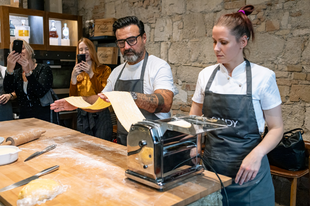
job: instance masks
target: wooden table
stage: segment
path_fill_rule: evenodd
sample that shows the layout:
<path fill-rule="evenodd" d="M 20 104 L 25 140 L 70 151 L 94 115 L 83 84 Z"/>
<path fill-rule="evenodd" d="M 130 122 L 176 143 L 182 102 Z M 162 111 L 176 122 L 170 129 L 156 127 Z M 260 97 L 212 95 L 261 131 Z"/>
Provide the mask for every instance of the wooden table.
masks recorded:
<path fill-rule="evenodd" d="M 45 129 L 46 133 L 39 139 L 19 146 L 21 150 L 18 160 L 10 164 L 0 166 L 0 188 L 4 187 L 31 176 L 45 169 L 55 165 L 60 165 L 59 170 L 41 177 L 53 179 L 68 187 L 67 191 L 42 205 L 56 206 L 61 205 L 72 205 L 76 206 L 81 205 L 114 205 L 118 206 L 123 205 L 185 205 L 191 203 L 216 191 L 221 188 L 218 180 L 214 173 L 206 171 L 201 175 L 192 177 L 179 184 L 175 187 L 166 191 L 161 192 L 149 187 L 133 181 L 125 177 L 126 163 L 126 147 L 121 145 L 96 138 L 70 129 L 33 118 L 29 119 L 0 122 L 0 136 L 6 137 L 33 129 Z M 18 194 L 23 187 L 19 187 L 14 189 L 0 193 L 0 201 L 6 205 L 16 205 Z M 52 144 L 57 144 L 56 149 L 35 158 L 27 162 L 23 162 L 30 154 L 43 149 Z M 231 178 L 220 176 L 225 186 L 231 185 Z"/>

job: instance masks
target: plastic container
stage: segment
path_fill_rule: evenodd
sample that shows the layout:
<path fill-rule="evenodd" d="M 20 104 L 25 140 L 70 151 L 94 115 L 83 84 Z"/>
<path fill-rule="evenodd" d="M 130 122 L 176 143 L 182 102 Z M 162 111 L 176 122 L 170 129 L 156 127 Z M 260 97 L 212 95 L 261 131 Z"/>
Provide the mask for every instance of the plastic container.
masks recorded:
<path fill-rule="evenodd" d="M 18 158 L 18 154 L 21 150 L 18 147 L 14 146 L 9 146 L 11 145 L 5 146 L 1 146 L 0 144 L 0 165 L 3 165 L 11 163 L 17 160 Z M 5 151 L 4 153 L 2 152 Z"/>

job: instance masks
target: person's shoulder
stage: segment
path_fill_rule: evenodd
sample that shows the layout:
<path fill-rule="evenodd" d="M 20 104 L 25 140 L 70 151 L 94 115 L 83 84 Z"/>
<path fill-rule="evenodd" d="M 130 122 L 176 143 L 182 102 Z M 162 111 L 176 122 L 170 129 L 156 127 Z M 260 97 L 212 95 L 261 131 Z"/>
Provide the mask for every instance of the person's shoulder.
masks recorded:
<path fill-rule="evenodd" d="M 0 65 L 0 71 L 5 71 L 7 67 Z"/>
<path fill-rule="evenodd" d="M 153 55 L 151 55 L 148 57 L 148 61 L 152 62 L 152 64 L 161 65 L 168 65 L 170 67 L 168 63 L 164 60 L 160 58 Z"/>
<path fill-rule="evenodd" d="M 47 64 L 37 63 L 37 64 L 36 68 L 40 69 L 43 68 L 47 69 L 51 69 L 49 65 Z"/>
<path fill-rule="evenodd" d="M 101 70 L 104 70 L 110 68 L 109 66 L 102 64 L 100 64 L 97 68 Z"/>
<path fill-rule="evenodd" d="M 109 78 L 111 78 L 119 74 L 121 70 L 124 66 L 126 62 L 125 62 L 121 64 L 116 67 L 112 70 L 110 75 Z"/>
<path fill-rule="evenodd" d="M 253 76 L 263 76 L 261 77 L 274 76 L 275 74 L 276 73 L 272 70 L 268 68 L 261 65 L 256 64 L 251 62 L 251 66 L 253 74 Z"/>
<path fill-rule="evenodd" d="M 109 66 L 102 64 L 100 65 L 96 68 L 97 71 L 102 72 L 107 71 L 107 70 L 111 71 L 111 68 Z"/>
<path fill-rule="evenodd" d="M 200 71 L 199 75 L 211 75 L 213 73 L 214 69 L 218 67 L 220 65 L 218 64 L 213 64 L 215 65 L 211 65 L 206 67 Z"/>

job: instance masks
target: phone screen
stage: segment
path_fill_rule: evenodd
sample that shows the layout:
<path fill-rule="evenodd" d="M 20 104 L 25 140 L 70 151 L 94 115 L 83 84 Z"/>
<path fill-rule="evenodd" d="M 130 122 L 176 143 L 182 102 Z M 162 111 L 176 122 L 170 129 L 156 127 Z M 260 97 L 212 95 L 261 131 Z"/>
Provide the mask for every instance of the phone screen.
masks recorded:
<path fill-rule="evenodd" d="M 79 54 L 77 55 L 78 63 L 79 63 L 83 61 L 86 61 L 85 54 Z"/>
<path fill-rule="evenodd" d="M 14 40 L 13 45 L 13 46 L 12 50 L 16 52 L 21 53 L 23 44 L 23 41 L 21 40 Z"/>

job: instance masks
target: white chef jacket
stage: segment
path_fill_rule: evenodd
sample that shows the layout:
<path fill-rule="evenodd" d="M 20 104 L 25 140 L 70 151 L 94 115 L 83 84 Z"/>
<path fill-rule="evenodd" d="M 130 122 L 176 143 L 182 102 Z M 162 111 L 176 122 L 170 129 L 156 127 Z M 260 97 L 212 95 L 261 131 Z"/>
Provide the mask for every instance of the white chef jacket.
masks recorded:
<path fill-rule="evenodd" d="M 153 94 L 155 90 L 162 89 L 170 90 L 175 93 L 174 89 L 172 72 L 169 64 L 165 61 L 151 54 L 148 58 L 144 76 L 144 80 L 143 84 L 144 88 L 144 94 Z M 126 64 L 126 65 L 120 78 L 122 80 L 131 80 L 140 79 L 141 72 L 144 60 L 143 60 L 133 65 Z M 108 78 L 106 87 L 101 91 L 104 92 L 114 91 L 114 87 L 118 77 L 125 64 L 125 62 L 115 68 L 112 72 Z M 156 116 L 161 119 L 170 118 L 171 115 L 169 111 L 168 113 L 155 113 Z"/>
<path fill-rule="evenodd" d="M 271 70 L 265 67 L 253 63 L 249 63 L 251 64 L 252 77 L 252 99 L 256 118 L 260 134 L 264 132 L 265 120 L 263 114 L 263 110 L 268 110 L 274 108 L 282 103 L 281 98 L 278 87 L 276 82 L 275 73 Z M 212 73 L 217 66 L 220 65 L 220 69 L 217 73 L 214 79 L 210 88 L 210 91 L 220 94 L 242 94 L 242 95 L 246 94 L 246 65 L 245 61 L 233 70 L 231 78 L 229 75 L 226 68 L 222 64 L 218 64 L 207 67 L 200 72 L 198 78 L 195 92 L 192 99 L 195 103 L 203 104 L 206 86 L 209 79 Z"/>

